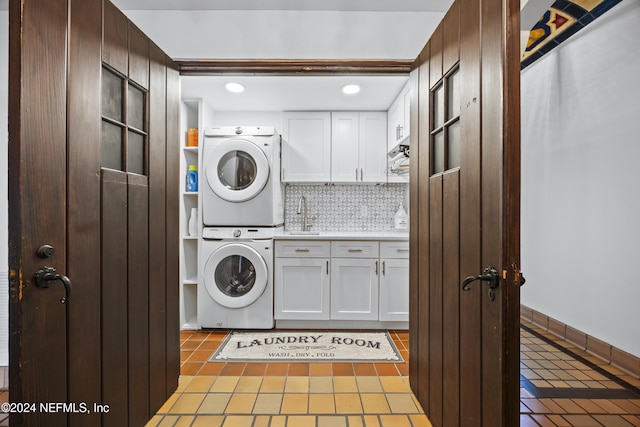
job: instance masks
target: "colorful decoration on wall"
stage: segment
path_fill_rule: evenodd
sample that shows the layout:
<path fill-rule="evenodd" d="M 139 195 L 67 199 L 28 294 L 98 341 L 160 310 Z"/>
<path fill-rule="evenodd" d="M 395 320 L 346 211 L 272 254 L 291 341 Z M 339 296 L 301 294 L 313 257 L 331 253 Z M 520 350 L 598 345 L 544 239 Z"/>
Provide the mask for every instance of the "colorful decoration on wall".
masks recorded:
<path fill-rule="evenodd" d="M 524 53 L 521 59 L 521 69 L 525 68 L 566 40 L 620 2 L 622 0 L 557 0 L 530 31 L 529 39 Z"/>

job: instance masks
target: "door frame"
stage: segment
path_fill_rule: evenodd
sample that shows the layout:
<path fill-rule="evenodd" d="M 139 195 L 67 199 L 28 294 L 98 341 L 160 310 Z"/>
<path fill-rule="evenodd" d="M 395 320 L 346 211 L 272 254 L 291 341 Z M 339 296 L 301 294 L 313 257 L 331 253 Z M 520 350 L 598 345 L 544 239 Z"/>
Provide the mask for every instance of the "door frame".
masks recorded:
<path fill-rule="evenodd" d="M 330 61 L 318 60 L 287 61 L 275 60 L 273 61 L 177 61 L 179 69 L 181 75 L 250 74 L 304 74 L 308 75 L 327 74 L 372 74 L 376 73 L 397 74 L 409 74 L 412 82 L 416 81 L 417 74 L 411 71 L 414 61 Z M 511 209 L 503 220 L 510 224 L 510 229 L 518 231 L 518 236 L 513 234 L 506 237 L 506 242 L 510 247 L 519 246 L 519 216 L 515 215 L 516 209 Z M 505 165 L 511 175 L 519 170 L 519 143 L 516 149 L 506 152 Z M 519 34 L 514 33 L 509 39 L 508 47 L 515 46 L 519 51 Z M 514 260 L 508 260 L 512 262 L 508 273 L 515 278 L 519 274 L 518 265 Z M 15 120 L 9 119 L 10 134 L 19 134 Z M 21 74 L 22 68 L 20 64 L 9 63 L 13 73 Z M 9 92 L 9 98 L 19 99 L 15 92 L 20 89 L 10 85 Z M 16 271 L 12 269 L 10 279 L 14 287 L 20 279 L 16 275 Z M 505 194 L 516 194 L 508 181 L 505 186 Z M 514 196 L 508 200 L 510 204 L 519 207 L 519 198 Z M 412 125 L 418 122 L 417 114 L 412 107 Z M 16 168 L 10 168 L 10 175 L 13 174 L 13 179 L 18 179 Z M 516 73 L 519 77 L 520 70 L 514 66 L 508 74 Z M 519 349 L 511 343 L 511 350 L 519 353 Z M 22 223 L 18 218 L 13 217 L 12 223 Z M 514 12 L 506 18 L 510 21 L 514 20 Z M 178 246 L 177 237 L 169 242 Z M 510 91 L 512 88 L 512 81 L 507 78 Z M 511 92 L 507 91 L 507 97 L 514 96 Z M 511 27 L 517 28 L 520 26 L 510 23 Z M 16 238 L 20 238 L 20 231 L 17 231 Z M 515 13 L 519 20 L 519 8 Z M 12 341 L 13 345 L 19 345 L 18 341 Z M 10 7 L 19 2 L 10 2 Z M 514 305 L 513 314 L 517 310 Z M 516 120 L 513 113 L 512 120 Z M 412 311 L 416 311 L 415 305 Z"/>

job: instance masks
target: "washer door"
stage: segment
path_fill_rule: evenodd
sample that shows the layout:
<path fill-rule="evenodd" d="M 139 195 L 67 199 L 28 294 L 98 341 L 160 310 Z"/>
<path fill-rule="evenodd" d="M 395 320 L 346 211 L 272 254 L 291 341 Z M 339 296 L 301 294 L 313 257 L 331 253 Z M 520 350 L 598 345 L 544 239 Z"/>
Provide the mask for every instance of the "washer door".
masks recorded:
<path fill-rule="evenodd" d="M 214 147 L 206 166 L 206 179 L 212 190 L 222 199 L 231 202 L 242 202 L 250 199 L 258 195 L 266 184 L 270 174 L 268 159 L 262 150 L 252 142 L 241 139 L 231 139 Z"/>
<path fill-rule="evenodd" d="M 263 293 L 267 285 L 267 267 L 264 260 L 257 251 L 247 245 L 238 243 L 225 245 L 214 252 L 207 260 L 204 271 L 204 284 L 210 296 L 219 304 L 229 308 L 242 308 L 248 306 L 257 300 Z"/>

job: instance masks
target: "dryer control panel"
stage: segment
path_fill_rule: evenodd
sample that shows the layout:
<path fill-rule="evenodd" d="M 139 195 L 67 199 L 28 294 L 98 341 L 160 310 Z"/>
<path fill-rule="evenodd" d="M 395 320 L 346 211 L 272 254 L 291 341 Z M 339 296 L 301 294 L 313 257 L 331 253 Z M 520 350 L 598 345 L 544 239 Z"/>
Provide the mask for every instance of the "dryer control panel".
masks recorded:
<path fill-rule="evenodd" d="M 277 234 L 281 234 L 284 227 L 207 227 L 203 229 L 203 239 L 215 240 L 232 239 L 239 240 L 272 239 Z"/>

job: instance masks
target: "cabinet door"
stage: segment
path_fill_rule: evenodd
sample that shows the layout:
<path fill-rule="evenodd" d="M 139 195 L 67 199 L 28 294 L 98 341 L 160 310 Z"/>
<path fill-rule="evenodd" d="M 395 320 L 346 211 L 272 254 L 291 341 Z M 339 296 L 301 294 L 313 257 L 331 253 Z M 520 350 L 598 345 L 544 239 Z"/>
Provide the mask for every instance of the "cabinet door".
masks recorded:
<path fill-rule="evenodd" d="M 382 259 L 380 269 L 381 269 L 380 282 L 380 308 L 379 321 L 401 321 L 408 322 L 409 294 L 409 259 Z"/>
<path fill-rule="evenodd" d="M 388 142 L 387 151 L 392 150 L 398 142 L 399 134 L 399 126 L 402 119 L 403 121 L 402 110 L 399 100 L 400 99 L 396 99 L 393 103 L 389 109 L 387 113 L 388 138 Z"/>
<path fill-rule="evenodd" d="M 387 114 L 383 112 L 363 112 L 359 114 L 359 137 L 360 145 L 359 154 L 360 182 L 380 183 L 388 181 L 386 172 L 387 164 L 387 142 L 386 138 L 387 122 Z"/>
<path fill-rule="evenodd" d="M 331 167 L 331 118 L 329 112 L 284 112 L 283 117 L 282 168 L 282 182 L 329 182 Z"/>
<path fill-rule="evenodd" d="M 360 166 L 358 162 L 360 149 L 359 148 L 359 114 L 356 112 L 337 112 L 331 114 L 331 125 L 332 129 L 331 136 L 332 140 L 331 159 L 331 182 L 353 182 L 360 181 Z"/>
<path fill-rule="evenodd" d="M 407 83 L 389 109 L 387 113 L 388 117 L 388 143 L 387 150 L 390 151 L 400 142 L 407 139 L 410 133 L 410 85 Z"/>
<path fill-rule="evenodd" d="M 408 139 L 410 135 L 410 113 L 411 97 L 411 93 L 409 84 L 407 84 L 403 90 L 401 97 L 402 97 L 403 109 L 403 118 L 402 129 L 400 137 L 401 140 L 407 140 L 408 145 Z"/>
<path fill-rule="evenodd" d="M 275 319 L 314 320 L 329 320 L 329 291 L 329 259 L 304 258 L 275 258 L 274 287 Z"/>
<path fill-rule="evenodd" d="M 337 258 L 332 258 L 331 267 L 331 319 L 340 320 L 378 320 L 378 269 L 379 261 L 375 259 Z"/>

